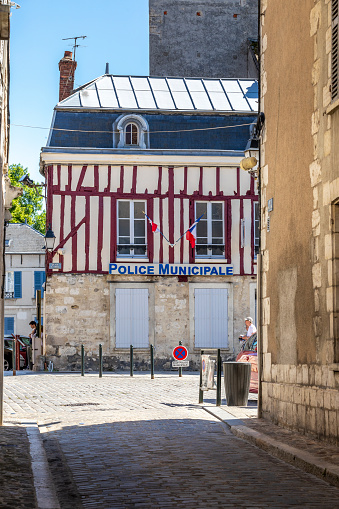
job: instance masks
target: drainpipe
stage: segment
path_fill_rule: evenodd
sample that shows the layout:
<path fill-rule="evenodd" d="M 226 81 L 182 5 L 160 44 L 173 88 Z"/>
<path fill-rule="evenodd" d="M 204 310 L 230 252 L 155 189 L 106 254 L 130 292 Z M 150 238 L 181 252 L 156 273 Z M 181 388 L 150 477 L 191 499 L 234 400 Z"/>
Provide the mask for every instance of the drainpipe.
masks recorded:
<path fill-rule="evenodd" d="M 261 149 L 260 136 L 259 141 L 259 150 L 258 173 L 258 196 L 259 218 L 259 252 L 257 256 L 257 313 L 258 335 L 258 418 L 262 418 L 262 380 L 263 362 L 262 339 L 262 276 L 261 272 L 262 268 L 261 239 L 261 223 L 262 225 L 261 212 Z M 259 74 L 258 80 L 259 98 L 258 111 L 261 112 L 261 0 L 258 0 L 258 52 Z"/>

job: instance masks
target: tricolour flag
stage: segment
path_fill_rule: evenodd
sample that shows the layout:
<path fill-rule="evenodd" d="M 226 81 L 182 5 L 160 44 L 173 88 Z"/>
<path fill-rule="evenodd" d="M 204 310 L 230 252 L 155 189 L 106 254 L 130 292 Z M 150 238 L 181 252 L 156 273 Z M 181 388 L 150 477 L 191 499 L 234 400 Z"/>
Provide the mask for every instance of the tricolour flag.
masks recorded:
<path fill-rule="evenodd" d="M 196 227 L 198 222 L 200 221 L 204 214 L 202 214 L 191 226 L 187 231 L 186 234 L 186 239 L 189 240 L 190 243 L 192 248 L 194 248 L 196 243 Z"/>
<path fill-rule="evenodd" d="M 147 218 L 150 224 L 151 224 L 152 232 L 158 232 L 156 231 L 160 232 L 160 231 L 156 223 L 153 222 L 147 215 L 146 213 L 145 215 Z"/>

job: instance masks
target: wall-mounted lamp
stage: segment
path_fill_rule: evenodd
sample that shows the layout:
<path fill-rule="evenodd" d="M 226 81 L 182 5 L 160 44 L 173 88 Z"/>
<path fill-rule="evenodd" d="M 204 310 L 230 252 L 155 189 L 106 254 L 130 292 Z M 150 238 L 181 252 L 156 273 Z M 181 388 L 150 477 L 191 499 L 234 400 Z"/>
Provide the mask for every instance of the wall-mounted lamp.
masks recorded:
<path fill-rule="evenodd" d="M 265 121 L 265 117 L 264 113 L 259 113 L 256 124 L 252 124 L 250 127 L 250 137 L 244 150 L 245 158 L 241 160 L 240 165 L 241 169 L 247 171 L 257 180 L 258 174 L 258 168 L 257 168 L 259 157 L 259 137 Z"/>
<path fill-rule="evenodd" d="M 45 246 L 47 251 L 53 251 L 54 246 L 56 237 L 55 237 L 54 233 L 51 228 L 51 226 L 49 223 L 48 230 L 46 231 L 45 240 Z"/>

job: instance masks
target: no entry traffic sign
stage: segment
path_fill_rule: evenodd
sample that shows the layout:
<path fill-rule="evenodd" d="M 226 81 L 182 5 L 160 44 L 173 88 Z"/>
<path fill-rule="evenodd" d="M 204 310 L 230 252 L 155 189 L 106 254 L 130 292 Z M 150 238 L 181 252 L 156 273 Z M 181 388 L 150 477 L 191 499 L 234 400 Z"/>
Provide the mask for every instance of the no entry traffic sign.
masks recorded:
<path fill-rule="evenodd" d="M 181 345 L 174 348 L 173 353 L 173 357 L 178 361 L 182 361 L 186 359 L 188 355 L 188 351 L 187 348 Z"/>

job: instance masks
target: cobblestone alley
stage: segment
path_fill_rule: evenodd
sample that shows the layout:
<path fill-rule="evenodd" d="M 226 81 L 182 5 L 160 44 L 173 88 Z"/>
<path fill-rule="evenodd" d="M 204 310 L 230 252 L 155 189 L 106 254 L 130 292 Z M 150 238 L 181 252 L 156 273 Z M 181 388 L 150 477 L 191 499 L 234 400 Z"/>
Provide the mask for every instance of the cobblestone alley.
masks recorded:
<path fill-rule="evenodd" d="M 286 464 L 236 437 L 219 421 L 198 406 L 198 375 L 186 373 L 182 379 L 170 373 L 156 376 L 155 381 L 145 374 L 136 374 L 132 379 L 127 375 L 109 374 L 100 379 L 95 375 L 32 374 L 24 376 L 5 376 L 5 418 L 7 426 L 38 424 L 59 504 L 62 509 L 75 508 L 185 508 L 189 509 L 227 507 L 252 508 L 335 508 L 339 507 L 339 490 L 314 477 Z M 207 404 L 214 404 L 214 394 L 208 392 Z M 27 501 L 26 505 L 11 505 L 7 507 L 32 507 Z"/>

